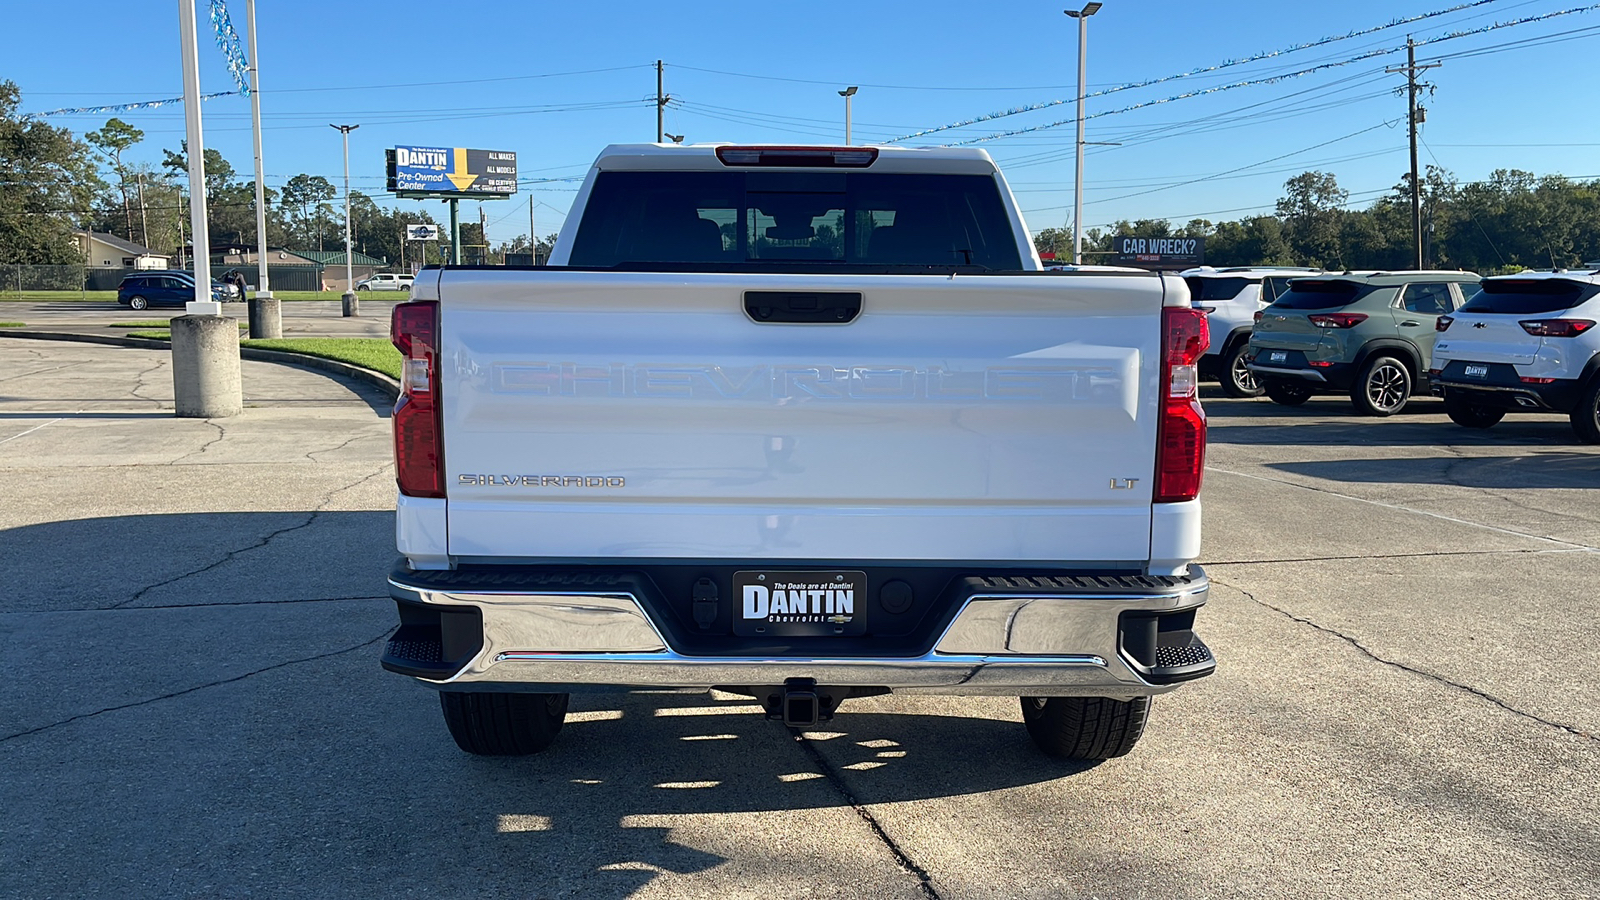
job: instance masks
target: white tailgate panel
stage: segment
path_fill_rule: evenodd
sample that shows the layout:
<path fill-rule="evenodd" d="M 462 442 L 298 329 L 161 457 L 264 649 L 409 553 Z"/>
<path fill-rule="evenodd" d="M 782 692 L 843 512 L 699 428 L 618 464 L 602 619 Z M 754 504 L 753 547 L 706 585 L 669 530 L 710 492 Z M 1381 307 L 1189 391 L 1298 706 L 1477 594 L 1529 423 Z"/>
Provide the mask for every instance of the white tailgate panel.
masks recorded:
<path fill-rule="evenodd" d="M 1156 278 L 679 275 L 557 272 L 522 274 L 447 272 L 441 284 L 449 552 L 459 557 L 1142 561 L 1148 559 L 1161 289 Z M 860 290 L 864 312 L 848 326 L 756 324 L 742 312 L 746 286 L 767 290 Z"/>

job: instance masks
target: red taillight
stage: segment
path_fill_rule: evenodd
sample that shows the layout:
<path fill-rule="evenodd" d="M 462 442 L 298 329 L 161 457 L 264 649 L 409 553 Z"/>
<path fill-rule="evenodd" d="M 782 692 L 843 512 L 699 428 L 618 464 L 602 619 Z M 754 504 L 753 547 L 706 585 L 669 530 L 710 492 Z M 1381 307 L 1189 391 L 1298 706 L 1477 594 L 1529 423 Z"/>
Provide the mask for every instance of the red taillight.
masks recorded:
<path fill-rule="evenodd" d="M 415 497 L 444 498 L 445 491 L 438 395 L 438 303 L 433 301 L 415 301 L 396 304 L 391 317 L 391 340 L 402 355 L 402 392 L 394 410 L 393 419 L 397 484 L 402 494 Z"/>
<path fill-rule="evenodd" d="M 1437 332 L 1446 332 L 1453 322 L 1453 317 L 1446 315 L 1441 315 L 1436 319 L 1435 326 Z"/>
<path fill-rule="evenodd" d="M 1525 320 L 1518 323 L 1530 335 L 1545 337 L 1574 337 L 1582 334 L 1597 324 L 1593 320 L 1573 319 L 1548 319 L 1544 320 Z"/>
<path fill-rule="evenodd" d="M 1314 325 L 1320 328 L 1332 328 L 1345 329 L 1350 328 L 1364 321 L 1369 317 L 1365 314 L 1353 313 L 1310 314 L 1307 319 Z"/>
<path fill-rule="evenodd" d="M 1522 383 L 1544 385 L 1555 383 L 1556 378 L 1520 377 L 1519 379 Z"/>
<path fill-rule="evenodd" d="M 1265 311 L 1257 310 L 1253 315 L 1253 321 L 1257 323 L 1261 322 Z"/>
<path fill-rule="evenodd" d="M 1181 502 L 1195 499 L 1200 489 L 1203 474 L 1206 443 L 1206 419 L 1198 401 L 1198 362 L 1209 344 L 1209 328 L 1205 313 L 1192 308 L 1168 307 L 1163 310 L 1163 341 L 1161 367 L 1161 415 L 1157 431 L 1157 446 L 1155 502 Z"/>
<path fill-rule="evenodd" d="M 855 168 L 869 168 L 877 159 L 879 151 L 874 147 L 761 146 L 744 147 L 724 146 L 716 149 L 717 158 L 726 166 L 735 167 L 757 166 L 764 167 Z"/>
<path fill-rule="evenodd" d="M 1309 364 L 1311 367 L 1322 368 L 1330 368 L 1335 364 L 1334 361 L 1310 361 Z"/>

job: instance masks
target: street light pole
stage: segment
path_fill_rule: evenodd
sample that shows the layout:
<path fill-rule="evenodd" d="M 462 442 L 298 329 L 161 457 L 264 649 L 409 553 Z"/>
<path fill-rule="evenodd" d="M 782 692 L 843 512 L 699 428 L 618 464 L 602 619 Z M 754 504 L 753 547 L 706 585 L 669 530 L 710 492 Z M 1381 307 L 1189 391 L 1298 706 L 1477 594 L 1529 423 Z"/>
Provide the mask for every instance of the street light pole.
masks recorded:
<path fill-rule="evenodd" d="M 354 292 L 351 226 L 351 202 L 349 182 L 349 158 L 348 145 L 349 133 L 360 125 L 329 125 L 341 132 L 343 137 L 344 165 L 346 277 L 346 290 L 342 297 L 342 314 L 347 317 L 356 315 L 356 296 Z"/>
<path fill-rule="evenodd" d="M 196 15 L 193 0 L 179 0 L 182 71 L 185 98 L 186 144 L 190 193 L 190 210 L 193 251 L 191 255 L 195 284 L 195 297 L 186 306 L 189 315 L 221 315 L 221 305 L 212 297 L 211 285 L 204 160 L 198 62 Z"/>
<path fill-rule="evenodd" d="M 269 281 L 261 118 L 258 44 L 255 11 L 255 0 L 246 0 L 249 49 L 249 65 L 255 175 L 255 194 L 258 262 L 258 279 L 256 296 L 247 300 L 249 332 L 251 338 L 278 338 L 282 336 L 280 308 L 270 289 Z"/>
<path fill-rule="evenodd" d="M 851 102 L 853 97 L 858 91 L 858 86 L 850 86 L 843 90 L 838 92 L 845 100 L 845 146 L 851 146 L 851 136 Z"/>
<path fill-rule="evenodd" d="M 1065 15 L 1078 20 L 1078 78 L 1075 191 L 1073 234 L 1073 265 L 1081 265 L 1083 186 L 1083 169 L 1086 85 L 1087 18 L 1100 10 L 1104 4 L 1098 2 L 1089 2 L 1080 10 L 1064 10 Z"/>

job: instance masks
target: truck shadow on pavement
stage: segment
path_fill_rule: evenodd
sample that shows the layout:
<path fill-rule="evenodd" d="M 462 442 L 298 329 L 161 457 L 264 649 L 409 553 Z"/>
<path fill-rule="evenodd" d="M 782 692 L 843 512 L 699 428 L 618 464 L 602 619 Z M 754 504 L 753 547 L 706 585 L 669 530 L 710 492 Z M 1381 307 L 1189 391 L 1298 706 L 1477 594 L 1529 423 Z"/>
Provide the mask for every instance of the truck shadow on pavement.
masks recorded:
<path fill-rule="evenodd" d="M 1465 488 L 1514 489 L 1558 488 L 1577 489 L 1600 488 L 1600 453 L 1545 452 L 1521 456 L 1344 459 L 1269 463 L 1267 468 L 1335 482 L 1354 484 L 1394 483 L 1451 485 Z"/>

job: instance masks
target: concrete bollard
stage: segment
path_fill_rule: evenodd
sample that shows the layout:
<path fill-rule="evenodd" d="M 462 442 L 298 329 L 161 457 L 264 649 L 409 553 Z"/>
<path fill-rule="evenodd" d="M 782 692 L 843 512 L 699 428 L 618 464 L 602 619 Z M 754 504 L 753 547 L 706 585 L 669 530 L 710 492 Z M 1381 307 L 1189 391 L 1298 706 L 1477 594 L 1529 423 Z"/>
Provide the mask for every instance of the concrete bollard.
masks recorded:
<path fill-rule="evenodd" d="M 179 417 L 220 418 L 233 416 L 242 412 L 242 388 L 238 330 L 236 318 L 218 315 L 184 315 L 170 320 L 175 396 L 175 414 Z"/>
<path fill-rule="evenodd" d="M 359 306 L 357 294 L 351 291 L 347 291 L 342 296 L 342 315 L 345 317 L 354 317 L 359 316 Z"/>
<path fill-rule="evenodd" d="M 272 296 L 270 292 L 261 292 L 248 301 L 249 336 L 253 339 L 274 338 L 282 338 L 281 302 Z"/>

